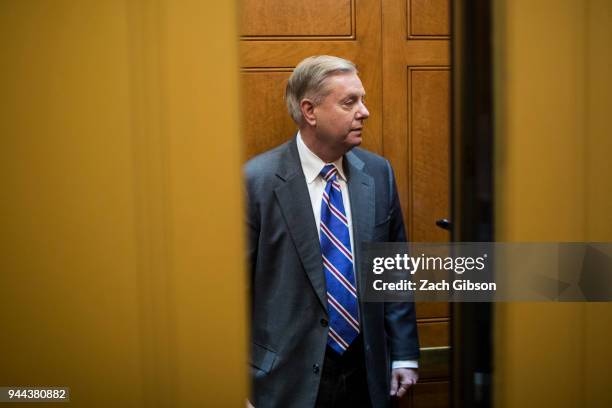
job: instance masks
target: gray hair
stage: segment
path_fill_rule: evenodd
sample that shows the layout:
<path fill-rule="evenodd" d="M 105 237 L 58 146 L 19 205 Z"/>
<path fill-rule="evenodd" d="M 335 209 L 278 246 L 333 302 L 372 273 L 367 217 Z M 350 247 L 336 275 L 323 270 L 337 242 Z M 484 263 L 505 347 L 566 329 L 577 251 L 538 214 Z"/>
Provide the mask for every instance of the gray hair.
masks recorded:
<path fill-rule="evenodd" d="M 334 56 L 322 55 L 309 57 L 305 59 L 298 64 L 289 78 L 286 89 L 285 98 L 289 113 L 298 126 L 303 125 L 303 117 L 300 106 L 301 101 L 305 98 L 313 99 L 315 105 L 320 103 L 321 99 L 327 95 L 330 91 L 324 89 L 326 79 L 333 75 L 340 73 L 357 73 L 357 68 L 353 62 Z"/>

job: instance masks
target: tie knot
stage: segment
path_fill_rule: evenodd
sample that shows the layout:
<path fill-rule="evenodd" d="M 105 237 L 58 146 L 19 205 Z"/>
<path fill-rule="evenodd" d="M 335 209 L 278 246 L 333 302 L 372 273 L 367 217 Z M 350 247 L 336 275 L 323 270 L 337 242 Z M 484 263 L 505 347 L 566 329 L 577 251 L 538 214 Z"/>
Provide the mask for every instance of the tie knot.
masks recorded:
<path fill-rule="evenodd" d="M 336 167 L 332 164 L 326 164 L 323 168 L 320 173 L 321 177 L 327 182 L 336 180 L 337 171 Z"/>

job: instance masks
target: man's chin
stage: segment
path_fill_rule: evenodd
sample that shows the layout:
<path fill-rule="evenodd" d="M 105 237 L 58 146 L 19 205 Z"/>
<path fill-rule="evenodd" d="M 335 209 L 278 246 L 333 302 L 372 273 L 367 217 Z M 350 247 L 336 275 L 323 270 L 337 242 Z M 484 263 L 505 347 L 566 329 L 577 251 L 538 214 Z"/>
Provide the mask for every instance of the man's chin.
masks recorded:
<path fill-rule="evenodd" d="M 362 138 L 360 134 L 358 137 L 352 137 L 347 140 L 347 145 L 349 146 L 349 150 L 362 144 Z"/>

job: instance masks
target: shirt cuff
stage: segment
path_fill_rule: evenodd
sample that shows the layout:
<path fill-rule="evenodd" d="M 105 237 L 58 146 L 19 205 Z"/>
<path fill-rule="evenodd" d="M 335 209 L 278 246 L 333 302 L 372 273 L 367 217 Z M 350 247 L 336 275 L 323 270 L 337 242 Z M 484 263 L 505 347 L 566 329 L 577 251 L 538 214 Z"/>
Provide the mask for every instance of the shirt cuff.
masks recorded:
<path fill-rule="evenodd" d="M 396 361 L 392 361 L 392 369 L 407 368 L 418 368 L 418 361 L 416 360 L 400 360 Z"/>

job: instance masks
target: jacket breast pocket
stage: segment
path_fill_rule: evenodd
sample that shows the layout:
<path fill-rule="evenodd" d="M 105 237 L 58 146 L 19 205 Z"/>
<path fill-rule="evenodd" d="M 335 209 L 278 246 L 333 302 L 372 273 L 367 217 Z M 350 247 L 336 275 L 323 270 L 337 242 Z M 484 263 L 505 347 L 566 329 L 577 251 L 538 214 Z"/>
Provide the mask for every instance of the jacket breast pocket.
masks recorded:
<path fill-rule="evenodd" d="M 268 374 L 271 370 L 273 366 L 276 359 L 277 353 L 274 351 L 264 346 L 260 345 L 256 343 L 252 343 L 251 348 L 250 364 L 255 368 L 260 371 L 264 374 Z"/>
<path fill-rule="evenodd" d="M 387 218 L 382 221 L 375 223 L 372 238 L 372 242 L 383 242 L 388 241 L 390 224 L 391 218 L 389 215 Z"/>

